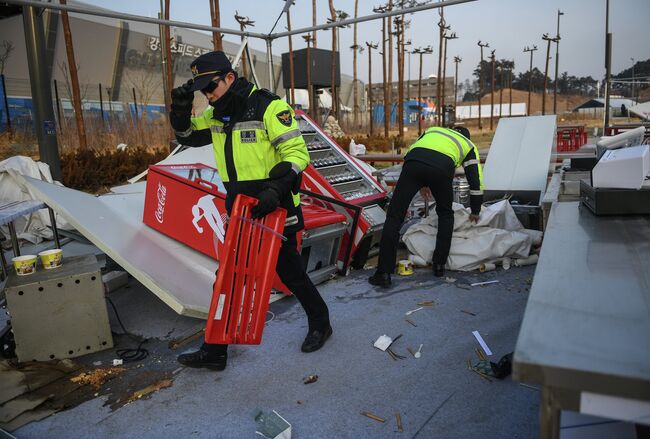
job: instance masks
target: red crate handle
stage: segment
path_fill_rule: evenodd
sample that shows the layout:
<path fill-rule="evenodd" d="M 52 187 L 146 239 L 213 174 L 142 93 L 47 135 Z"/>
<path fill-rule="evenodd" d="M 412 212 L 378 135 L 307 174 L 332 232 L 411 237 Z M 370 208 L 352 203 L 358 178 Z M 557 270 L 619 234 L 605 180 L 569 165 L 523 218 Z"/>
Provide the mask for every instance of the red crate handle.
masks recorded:
<path fill-rule="evenodd" d="M 231 344 L 260 344 L 273 281 L 286 217 L 286 210 L 280 208 L 269 214 L 260 220 L 251 220 L 250 209 L 258 203 L 257 199 L 243 195 L 238 195 L 234 202 L 224 242 L 224 251 L 221 255 L 206 326 L 205 339 L 206 343 Z"/>

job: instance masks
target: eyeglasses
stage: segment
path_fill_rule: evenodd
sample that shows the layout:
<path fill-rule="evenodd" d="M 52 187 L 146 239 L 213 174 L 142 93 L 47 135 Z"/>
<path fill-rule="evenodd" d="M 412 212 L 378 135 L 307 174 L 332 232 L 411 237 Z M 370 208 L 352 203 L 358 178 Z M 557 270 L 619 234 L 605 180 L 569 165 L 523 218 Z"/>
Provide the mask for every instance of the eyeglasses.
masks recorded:
<path fill-rule="evenodd" d="M 219 82 L 224 80 L 225 76 L 226 75 L 224 75 L 210 81 L 204 88 L 200 90 L 204 95 L 213 92 L 218 86 Z"/>

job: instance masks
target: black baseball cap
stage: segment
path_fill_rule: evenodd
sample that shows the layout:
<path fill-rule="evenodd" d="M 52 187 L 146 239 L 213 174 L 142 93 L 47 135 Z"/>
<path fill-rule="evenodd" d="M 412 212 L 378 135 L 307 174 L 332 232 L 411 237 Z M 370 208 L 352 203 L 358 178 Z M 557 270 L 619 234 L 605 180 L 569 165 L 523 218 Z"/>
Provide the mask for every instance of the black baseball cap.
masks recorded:
<path fill-rule="evenodd" d="M 191 90 L 196 91 L 201 90 L 206 87 L 215 76 L 222 76 L 232 71 L 232 66 L 227 56 L 221 51 L 212 51 L 199 56 L 191 63 L 190 67 L 193 78 L 191 85 Z"/>

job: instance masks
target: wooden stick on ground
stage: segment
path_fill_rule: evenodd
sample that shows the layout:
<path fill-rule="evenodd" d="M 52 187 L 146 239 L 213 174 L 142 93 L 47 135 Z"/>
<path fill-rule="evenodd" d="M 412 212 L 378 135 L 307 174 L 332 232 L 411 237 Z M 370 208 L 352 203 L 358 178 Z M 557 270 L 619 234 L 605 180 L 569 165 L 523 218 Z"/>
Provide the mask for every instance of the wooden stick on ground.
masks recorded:
<path fill-rule="evenodd" d="M 360 414 L 376 421 L 384 423 L 386 420 L 369 412 L 363 411 Z"/>

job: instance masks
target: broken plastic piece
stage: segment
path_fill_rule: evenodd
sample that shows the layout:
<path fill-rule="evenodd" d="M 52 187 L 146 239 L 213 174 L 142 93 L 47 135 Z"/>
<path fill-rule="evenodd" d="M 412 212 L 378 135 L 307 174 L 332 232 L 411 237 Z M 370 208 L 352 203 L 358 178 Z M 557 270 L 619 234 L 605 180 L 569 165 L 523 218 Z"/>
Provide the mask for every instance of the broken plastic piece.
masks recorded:
<path fill-rule="evenodd" d="M 481 346 L 486 355 L 491 356 L 492 352 L 487 345 L 478 331 L 473 331 L 472 333 Z"/>
<path fill-rule="evenodd" d="M 385 350 L 391 345 L 393 341 L 393 340 L 385 334 L 381 336 L 375 341 L 373 346 L 383 351 L 387 351 Z"/>
<path fill-rule="evenodd" d="M 477 286 L 481 286 L 495 283 L 499 283 L 501 281 L 497 280 L 492 280 L 490 281 L 481 282 L 473 283 L 471 285 L 472 287 Z"/>
<path fill-rule="evenodd" d="M 309 375 L 303 379 L 303 383 L 306 384 L 310 384 L 315 382 L 319 379 L 318 375 Z"/>
<path fill-rule="evenodd" d="M 417 360 L 418 359 L 421 357 L 421 350 L 423 346 L 421 343 L 417 351 L 415 352 L 414 356 Z"/>
<path fill-rule="evenodd" d="M 262 412 L 260 409 L 255 416 L 255 420 L 257 424 L 257 428 L 256 433 L 268 439 L 291 439 L 291 424 L 274 410 L 270 412 Z"/>
<path fill-rule="evenodd" d="M 123 359 L 113 359 L 112 361 L 112 365 L 114 366 L 118 366 L 123 365 Z"/>
<path fill-rule="evenodd" d="M 408 316 L 424 308 L 421 306 L 417 308 L 406 312 L 405 315 Z"/>

